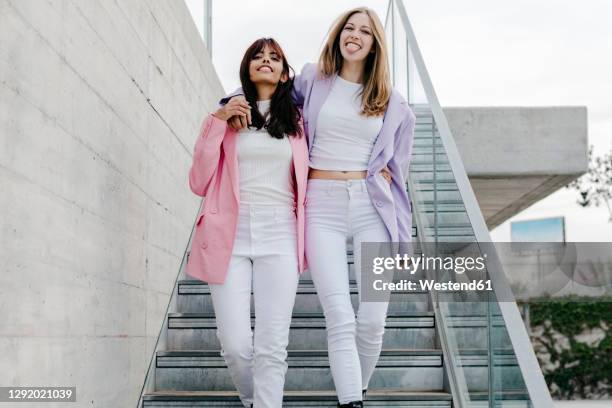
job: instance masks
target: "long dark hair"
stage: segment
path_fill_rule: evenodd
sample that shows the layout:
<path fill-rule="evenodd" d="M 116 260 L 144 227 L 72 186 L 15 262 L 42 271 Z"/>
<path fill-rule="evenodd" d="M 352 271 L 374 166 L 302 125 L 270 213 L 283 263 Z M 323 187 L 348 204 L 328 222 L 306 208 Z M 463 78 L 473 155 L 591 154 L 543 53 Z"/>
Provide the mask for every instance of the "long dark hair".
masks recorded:
<path fill-rule="evenodd" d="M 289 65 L 280 45 L 272 38 L 260 38 L 251 44 L 245 53 L 240 66 L 240 78 L 243 91 L 247 100 L 251 107 L 251 117 L 252 125 L 258 129 L 265 127 L 269 134 L 273 137 L 281 139 L 286 135 L 296 134 L 301 137 L 302 133 L 299 123 L 301 116 L 300 112 L 292 100 L 293 68 Z M 267 122 L 257 108 L 257 98 L 258 94 L 255 85 L 251 80 L 249 70 L 251 61 L 254 59 L 255 55 L 263 50 L 267 46 L 276 53 L 282 61 L 283 67 L 282 75 L 286 75 L 288 80 L 284 82 L 279 82 L 275 91 L 272 96 L 270 104 L 270 113 Z"/>

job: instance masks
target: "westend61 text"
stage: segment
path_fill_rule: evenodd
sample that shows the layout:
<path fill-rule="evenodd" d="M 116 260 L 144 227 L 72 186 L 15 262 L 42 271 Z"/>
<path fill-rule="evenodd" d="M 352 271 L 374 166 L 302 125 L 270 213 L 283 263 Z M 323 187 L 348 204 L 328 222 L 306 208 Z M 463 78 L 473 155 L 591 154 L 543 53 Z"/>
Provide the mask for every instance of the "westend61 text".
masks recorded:
<path fill-rule="evenodd" d="M 419 280 L 420 290 L 451 291 L 482 291 L 484 290 L 491 291 L 492 289 L 490 280 L 482 280 L 466 282 L 436 282 L 433 280 Z M 403 280 L 396 282 L 383 282 L 383 280 L 373 280 L 373 288 L 378 291 L 410 291 L 419 290 L 415 281 Z"/>

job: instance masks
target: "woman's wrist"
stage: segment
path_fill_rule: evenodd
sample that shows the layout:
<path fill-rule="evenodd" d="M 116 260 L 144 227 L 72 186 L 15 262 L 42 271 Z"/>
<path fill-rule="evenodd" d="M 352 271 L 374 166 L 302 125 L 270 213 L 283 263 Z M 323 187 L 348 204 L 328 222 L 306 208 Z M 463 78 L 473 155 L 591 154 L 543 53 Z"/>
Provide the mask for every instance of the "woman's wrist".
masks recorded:
<path fill-rule="evenodd" d="M 224 121 L 226 121 L 230 118 L 225 114 L 225 109 L 223 108 L 219 108 L 218 110 L 212 113 L 212 116 Z"/>

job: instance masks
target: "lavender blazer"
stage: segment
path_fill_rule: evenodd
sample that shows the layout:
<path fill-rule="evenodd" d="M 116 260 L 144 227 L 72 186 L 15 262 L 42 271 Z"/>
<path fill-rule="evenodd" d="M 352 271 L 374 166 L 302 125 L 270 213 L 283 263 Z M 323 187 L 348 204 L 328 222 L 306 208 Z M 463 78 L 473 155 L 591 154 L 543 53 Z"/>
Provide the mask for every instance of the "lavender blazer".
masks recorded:
<path fill-rule="evenodd" d="M 412 203 L 404 185 L 408 175 L 414 136 L 415 116 L 408 104 L 398 91 L 393 88 L 383 120 L 383 125 L 374 144 L 368 166 L 366 184 L 372 202 L 384 223 L 393 242 L 400 242 L 400 253 L 412 254 L 411 242 L 412 220 Z M 308 63 L 302 69 L 301 74 L 295 77 L 293 87 L 293 98 L 297 105 L 303 105 L 303 118 L 305 131 L 308 137 L 309 153 L 313 145 L 319 112 L 330 91 L 337 74 L 327 77 L 320 77 L 316 64 Z M 391 186 L 379 172 L 387 165 L 392 175 Z M 232 96 L 243 94 L 240 88 L 220 102 L 224 103 Z"/>

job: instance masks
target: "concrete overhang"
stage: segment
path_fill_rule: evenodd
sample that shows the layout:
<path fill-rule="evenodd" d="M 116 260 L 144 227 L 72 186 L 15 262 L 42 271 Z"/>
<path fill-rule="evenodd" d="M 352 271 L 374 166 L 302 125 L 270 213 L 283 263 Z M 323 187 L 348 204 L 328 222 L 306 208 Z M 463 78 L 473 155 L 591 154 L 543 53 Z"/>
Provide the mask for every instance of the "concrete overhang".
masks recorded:
<path fill-rule="evenodd" d="M 454 137 L 465 168 L 488 226 L 492 229 L 527 207 L 549 195 L 586 172 L 588 167 L 587 111 L 583 106 L 563 106 L 559 107 L 448 107 L 443 109 Z"/>

